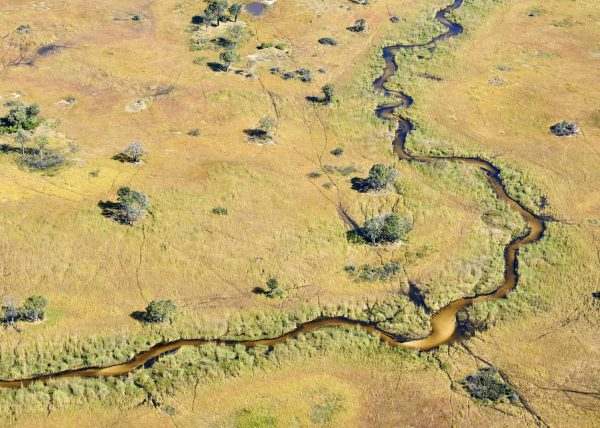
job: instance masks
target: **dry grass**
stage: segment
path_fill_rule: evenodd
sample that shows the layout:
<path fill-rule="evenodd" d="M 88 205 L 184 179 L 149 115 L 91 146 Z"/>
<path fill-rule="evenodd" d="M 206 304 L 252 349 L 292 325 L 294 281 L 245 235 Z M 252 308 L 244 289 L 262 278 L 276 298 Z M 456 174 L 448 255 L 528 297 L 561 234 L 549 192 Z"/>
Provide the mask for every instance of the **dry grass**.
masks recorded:
<path fill-rule="evenodd" d="M 387 23 L 388 12 L 380 0 L 365 8 L 343 2 L 280 0 L 265 18 L 242 17 L 255 34 L 241 53 L 265 55 L 253 47 L 264 41 L 285 40 L 291 54 L 269 54 L 253 67 L 260 81 L 212 71 L 191 61 L 199 55 L 215 61 L 217 51 L 187 52 L 188 20 L 204 6 L 199 2 L 110 1 L 110 5 L 73 0 L 38 4 L 16 0 L 0 14 L 0 26 L 14 28 L 15 18 L 34 27 L 29 53 L 48 42 L 69 46 L 35 61 L 35 67 L 4 68 L 0 94 L 8 100 L 16 90 L 26 102 L 40 102 L 44 117 L 59 119 L 52 145 L 65 147 L 69 138 L 80 147 L 70 166 L 53 175 L 32 174 L 17 167 L 11 155 L 0 155 L 0 295 L 20 297 L 41 293 L 51 300 L 48 321 L 24 327 L 24 332 L 3 331 L 0 350 L 60 347 L 60 343 L 84 337 L 140 333 L 141 329 L 128 315 L 153 299 L 172 298 L 183 311 L 174 330 L 222 331 L 229 316 L 259 310 L 293 311 L 308 302 L 322 305 L 387 299 L 406 288 L 405 282 L 356 284 L 342 266 L 400 259 L 410 278 L 421 284 L 433 309 L 468 293 L 488 290 L 500 281 L 502 245 L 521 227 L 520 221 L 497 204 L 479 173 L 458 165 L 419 167 L 399 164 L 401 192 L 377 197 L 351 192 L 349 178 L 337 174 L 311 179 L 306 175 L 327 165 L 354 166 L 363 177 L 374 162 L 394 162 L 390 149 L 390 130 L 371 116 L 378 99 L 368 85 L 380 69 L 376 47 L 388 40 L 415 40 L 425 19 L 445 2 L 389 0 L 386 7 L 406 20 L 401 24 Z M 521 290 L 502 307 L 487 307 L 501 322 L 472 347 L 507 372 L 550 425 L 589 425 L 598 420 L 592 397 L 540 390 L 559 386 L 598 391 L 597 309 L 591 301 L 591 291 L 599 291 L 598 258 L 600 232 L 589 220 L 598 219 L 598 153 L 599 129 L 596 25 L 598 6 L 591 2 L 549 3 L 540 17 L 528 17 L 526 11 L 540 7 L 538 1 L 508 1 L 482 23 L 468 6 L 457 14 L 469 31 L 464 37 L 447 42 L 425 71 L 443 77 L 442 81 L 396 78 L 418 100 L 411 113 L 428 132 L 413 137 L 414 149 L 442 146 L 490 155 L 526 174 L 527 183 L 549 197 L 548 213 L 573 224 L 553 224 L 546 240 L 523 252 Z M 522 409 L 494 409 L 474 404 L 462 393 L 450 389 L 447 376 L 431 364 L 401 362 L 404 358 L 389 355 L 373 360 L 332 355 L 233 379 L 216 380 L 196 387 L 196 397 L 180 391 L 172 396 L 177 426 L 232 426 L 244 419 L 271 417 L 281 425 L 310 425 L 310 407 L 332 396 L 340 397 L 341 409 L 332 416 L 331 425 L 517 425 L 531 420 Z M 415 219 L 408 243 L 384 250 L 348 244 L 336 207 L 340 200 L 358 220 L 393 206 Z M 168 424 L 168 416 L 143 407 L 120 412 L 92 406 L 87 410 L 54 410 L 46 420 L 24 419 L 25 425 L 71 426 L 83 419 L 124 426 Z M 150 195 L 154 214 L 132 229 L 100 217 L 97 201 L 113 199 L 117 188 L 127 184 Z M 261 146 L 246 143 L 243 132 L 267 114 L 279 118 L 277 144 Z M 283 80 L 267 72 L 273 64 L 286 69 L 326 67 L 311 84 Z M 445 367 L 455 382 L 482 363 L 454 347 Z M 143 166 L 123 164 L 109 159 L 137 138 L 151 151 Z M 336 84 L 341 102 L 333 109 L 309 105 L 304 99 L 329 81 Z M 291 291 L 287 300 L 272 302 L 251 292 L 274 275 Z M 575 138 L 559 139 L 549 135 L 548 126 L 565 118 L 579 122 L 584 132 Z M 343 29 L 361 17 L 367 18 L 368 32 L 358 35 Z M 126 106 L 145 97 L 149 109 L 127 114 Z M 340 42 L 336 48 L 317 45 L 316 39 L 331 36 Z M 227 217 L 210 214 L 216 205 L 228 208 Z M 58 103 L 69 95 L 79 100 L 73 107 Z M 346 151 L 339 159 L 328 154 L 339 145 Z M 146 21 L 130 22 L 131 13 L 144 13 Z M 152 96 L 172 84 L 175 89 L 166 96 Z M 495 75 L 506 81 L 501 86 L 488 83 Z M 202 129 L 200 138 L 185 134 L 192 128 Z"/>

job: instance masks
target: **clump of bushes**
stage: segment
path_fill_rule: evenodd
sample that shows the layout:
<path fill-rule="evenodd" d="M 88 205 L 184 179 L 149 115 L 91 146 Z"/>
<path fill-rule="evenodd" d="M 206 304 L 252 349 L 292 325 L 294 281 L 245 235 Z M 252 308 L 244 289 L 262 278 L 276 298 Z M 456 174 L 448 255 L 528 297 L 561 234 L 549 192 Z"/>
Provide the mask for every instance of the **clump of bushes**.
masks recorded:
<path fill-rule="evenodd" d="M 18 134 L 15 138 L 21 146 L 22 152 L 20 162 L 31 170 L 48 170 L 56 168 L 63 164 L 66 160 L 63 154 L 56 150 L 46 149 L 46 147 L 49 143 L 47 136 L 38 136 L 33 139 L 35 148 L 29 151 L 25 150 L 25 146 L 27 139 L 24 134 Z"/>
<path fill-rule="evenodd" d="M 349 31 L 356 32 L 363 32 L 366 28 L 366 20 L 364 19 L 359 19 L 357 20 L 356 20 L 354 25 L 349 27 L 348 28 Z"/>
<path fill-rule="evenodd" d="M 116 156 L 114 158 L 123 162 L 136 163 L 140 162 L 141 160 L 148 152 L 143 146 L 141 142 L 136 141 L 132 143 L 119 154 Z"/>
<path fill-rule="evenodd" d="M 269 48 L 273 47 L 279 50 L 284 50 L 288 47 L 284 43 L 280 42 L 276 43 L 267 41 L 268 42 L 263 42 L 259 45 L 256 48 L 260 50 Z"/>
<path fill-rule="evenodd" d="M 487 367 L 476 372 L 466 377 L 461 383 L 463 387 L 474 399 L 482 401 L 498 402 L 505 401 L 514 402 L 520 400 L 517 391 L 511 386 L 504 382 L 499 373 L 498 369 L 491 367 Z"/>
<path fill-rule="evenodd" d="M 117 192 L 117 203 L 102 201 L 98 204 L 102 210 L 102 213 L 105 217 L 110 218 L 122 224 L 132 225 L 143 217 L 148 210 L 149 206 L 149 198 L 144 194 L 128 187 L 120 187 Z"/>
<path fill-rule="evenodd" d="M 301 81 L 307 83 L 312 82 L 313 79 L 311 71 L 305 68 L 301 68 L 294 71 L 287 71 L 281 72 L 280 67 L 272 67 L 269 71 L 273 74 L 279 74 L 283 80 L 288 80 L 297 78 Z"/>
<path fill-rule="evenodd" d="M 572 122 L 562 121 L 551 126 L 550 129 L 553 134 L 560 137 L 567 136 L 571 136 L 576 134 L 580 131 L 579 127 L 576 123 Z"/>
<path fill-rule="evenodd" d="M 281 287 L 278 280 L 275 278 L 269 278 L 266 282 L 266 286 L 267 288 L 264 293 L 266 296 L 273 299 L 280 298 L 284 297 L 285 293 L 283 289 Z"/>
<path fill-rule="evenodd" d="M 270 142 L 274 141 L 275 133 L 277 128 L 277 124 L 276 120 L 267 116 L 260 119 L 259 122 L 258 127 L 253 129 L 247 129 L 244 131 L 248 137 L 249 140 L 263 143 Z"/>
<path fill-rule="evenodd" d="M 6 326 L 11 325 L 18 321 L 33 322 L 42 321 L 46 315 L 46 309 L 48 302 L 46 298 L 37 295 L 28 297 L 23 303 L 23 305 L 19 307 L 14 303 L 10 301 L 6 301 L 0 309 L 0 323 Z"/>
<path fill-rule="evenodd" d="M 172 321 L 176 313 L 177 308 L 175 304 L 170 300 L 156 300 L 150 302 L 147 306 L 145 311 L 142 315 L 142 321 L 149 323 L 163 323 L 168 321 Z"/>
<path fill-rule="evenodd" d="M 344 270 L 359 281 L 365 281 L 369 282 L 376 281 L 383 281 L 392 279 L 402 272 L 402 266 L 397 262 L 392 262 L 377 266 L 366 264 L 358 267 L 354 265 L 348 265 L 344 267 Z"/>
<path fill-rule="evenodd" d="M 20 130 L 31 131 L 41 124 L 42 120 L 39 116 L 40 112 L 39 104 L 33 104 L 29 105 L 21 103 L 14 103 L 11 107 L 7 115 L 0 119 L 0 134 L 5 133 L 12 133 Z"/>
<path fill-rule="evenodd" d="M 335 156 L 338 157 L 344 154 L 344 149 L 340 147 L 337 147 L 330 152 L 330 153 Z"/>
<path fill-rule="evenodd" d="M 325 38 L 320 38 L 318 41 L 320 44 L 330 46 L 337 46 L 337 41 L 334 39 L 330 37 L 323 37 Z"/>
<path fill-rule="evenodd" d="M 216 215 L 227 215 L 228 213 L 228 212 L 227 208 L 221 207 L 216 207 L 212 209 L 211 212 Z"/>
<path fill-rule="evenodd" d="M 367 178 L 363 179 L 357 177 L 352 180 L 353 188 L 359 192 L 380 191 L 385 189 L 398 178 L 399 174 L 395 169 L 393 165 L 380 164 L 373 165 L 369 171 L 369 174 Z"/>
<path fill-rule="evenodd" d="M 363 225 L 360 232 L 365 241 L 371 244 L 392 243 L 399 241 L 412 229 L 412 222 L 407 217 L 403 217 L 395 213 L 387 213 L 366 220 Z"/>

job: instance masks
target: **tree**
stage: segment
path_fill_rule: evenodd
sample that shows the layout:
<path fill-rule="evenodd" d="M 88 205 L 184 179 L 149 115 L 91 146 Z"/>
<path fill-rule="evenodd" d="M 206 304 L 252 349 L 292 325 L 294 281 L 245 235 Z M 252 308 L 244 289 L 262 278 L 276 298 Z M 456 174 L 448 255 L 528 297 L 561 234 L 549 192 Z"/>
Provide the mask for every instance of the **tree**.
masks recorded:
<path fill-rule="evenodd" d="M 19 129 L 13 136 L 13 141 L 20 146 L 22 155 L 23 154 L 25 154 L 25 148 L 26 144 L 30 141 L 31 138 L 29 133 L 22 129 Z"/>
<path fill-rule="evenodd" d="M 124 157 L 130 162 L 135 163 L 139 162 L 143 156 L 145 156 L 148 152 L 144 149 L 140 141 L 135 141 L 128 146 L 121 154 Z"/>
<path fill-rule="evenodd" d="M 117 192 L 118 200 L 119 204 L 120 220 L 121 221 L 127 224 L 133 224 L 145 214 L 149 205 L 149 201 L 146 195 L 128 187 L 121 187 Z"/>
<path fill-rule="evenodd" d="M 151 323 L 162 323 L 167 321 L 171 321 L 174 317 L 177 309 L 176 305 L 170 300 L 156 300 L 152 301 L 147 305 L 144 316 L 144 321 Z"/>
<path fill-rule="evenodd" d="M 240 46 L 244 41 L 246 41 L 249 36 L 249 31 L 242 26 L 243 25 L 236 24 L 227 29 L 227 39 L 231 42 L 232 47 L 236 48 Z"/>
<path fill-rule="evenodd" d="M 4 299 L 3 304 L 1 308 L 1 314 L 0 321 L 5 325 L 12 325 L 18 320 L 19 316 L 19 310 L 14 299 L 8 297 Z"/>
<path fill-rule="evenodd" d="M 242 5 L 238 3 L 232 3 L 229 7 L 228 11 L 234 18 L 234 22 L 237 22 L 238 17 L 242 10 Z"/>
<path fill-rule="evenodd" d="M 334 101 L 335 97 L 335 89 L 333 85 L 331 84 L 327 84 L 322 87 L 323 96 L 322 100 L 324 104 L 330 104 Z"/>
<path fill-rule="evenodd" d="M 385 189 L 387 186 L 397 179 L 399 174 L 395 169 L 393 165 L 387 165 L 379 163 L 381 164 L 376 164 L 371 167 L 368 177 L 364 180 L 365 184 L 368 189 L 379 190 Z"/>
<path fill-rule="evenodd" d="M 37 147 L 37 152 L 40 158 L 43 158 L 44 156 L 46 146 L 50 143 L 47 136 L 38 136 L 34 138 L 34 143 Z"/>
<path fill-rule="evenodd" d="M 26 131 L 34 129 L 41 123 L 41 119 L 38 116 L 40 112 L 39 105 L 36 104 L 28 105 L 21 103 L 17 103 L 11 107 L 11 108 L 7 114 L 2 120 L 2 125 L 12 131 L 17 131 L 21 129 Z"/>
<path fill-rule="evenodd" d="M 285 294 L 284 290 L 280 287 L 278 280 L 275 278 L 269 278 L 266 282 L 267 289 L 265 293 L 267 297 L 272 298 L 282 298 Z"/>
<path fill-rule="evenodd" d="M 19 309 L 20 318 L 26 321 L 31 322 L 35 322 L 43 320 L 45 317 L 45 310 L 48 303 L 47 299 L 42 296 L 30 296 L 25 300 L 23 306 Z"/>
<path fill-rule="evenodd" d="M 238 52 L 233 50 L 226 50 L 222 52 L 221 53 L 219 57 L 223 64 L 226 70 L 229 71 L 232 64 L 240 61 L 241 58 Z"/>
<path fill-rule="evenodd" d="M 361 230 L 362 235 L 366 241 L 373 244 L 382 243 L 391 243 L 396 242 L 404 237 L 412 228 L 412 223 L 408 218 L 402 217 L 395 213 L 389 213 L 372 218 L 365 221 Z"/>
<path fill-rule="evenodd" d="M 221 21 L 223 21 L 226 16 L 225 12 L 228 6 L 228 0 L 207 0 L 208 5 L 204 12 L 212 17 L 217 20 L 217 26 L 219 26 Z"/>
<path fill-rule="evenodd" d="M 273 138 L 273 134 L 277 126 L 277 122 L 273 118 L 269 117 L 264 117 L 260 119 L 259 124 L 259 130 L 263 133 L 265 138 L 271 139 Z"/>
<path fill-rule="evenodd" d="M 366 20 L 361 18 L 361 19 L 356 20 L 354 25 L 348 28 L 350 31 L 357 32 L 361 32 L 365 30 L 366 26 Z"/>

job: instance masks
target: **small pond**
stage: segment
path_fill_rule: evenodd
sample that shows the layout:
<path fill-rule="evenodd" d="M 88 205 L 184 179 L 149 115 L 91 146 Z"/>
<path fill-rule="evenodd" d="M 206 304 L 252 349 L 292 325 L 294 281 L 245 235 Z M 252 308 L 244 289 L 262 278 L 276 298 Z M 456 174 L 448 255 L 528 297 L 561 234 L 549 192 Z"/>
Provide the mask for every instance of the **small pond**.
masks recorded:
<path fill-rule="evenodd" d="M 245 6 L 245 10 L 249 13 L 254 16 L 259 16 L 263 14 L 267 8 L 267 4 L 260 2 L 256 1 L 250 3 Z"/>

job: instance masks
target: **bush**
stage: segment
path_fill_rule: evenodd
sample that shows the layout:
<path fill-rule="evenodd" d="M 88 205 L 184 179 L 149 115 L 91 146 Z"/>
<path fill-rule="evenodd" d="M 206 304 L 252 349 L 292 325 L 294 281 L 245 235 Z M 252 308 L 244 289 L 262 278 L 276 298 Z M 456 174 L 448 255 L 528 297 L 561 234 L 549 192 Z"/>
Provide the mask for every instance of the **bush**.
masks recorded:
<path fill-rule="evenodd" d="M 27 131 L 35 129 L 42 121 L 38 116 L 40 112 L 40 109 L 38 104 L 27 105 L 22 103 L 14 103 L 5 117 L 0 119 L 0 133 L 15 132 L 19 130 L 23 130 Z"/>
<path fill-rule="evenodd" d="M 31 322 L 42 321 L 45 317 L 45 310 L 48 303 L 47 299 L 41 296 L 32 296 L 27 298 L 24 302 L 23 306 L 19 309 L 20 318 L 26 321 Z"/>
<path fill-rule="evenodd" d="M 150 302 L 146 308 L 144 316 L 144 321 L 150 323 L 162 323 L 167 321 L 171 321 L 174 317 L 177 309 L 175 305 L 171 300 L 164 300 L 160 301 L 154 301 Z"/>
<path fill-rule="evenodd" d="M 357 267 L 353 265 L 344 266 L 344 270 L 360 281 L 379 281 L 390 280 L 402 271 L 402 268 L 400 264 L 396 262 L 391 262 L 378 266 L 374 266 L 367 264 Z"/>
<path fill-rule="evenodd" d="M 366 20 L 364 19 L 360 19 L 356 20 L 354 25 L 350 27 L 347 29 L 353 32 L 363 32 L 366 28 Z"/>
<path fill-rule="evenodd" d="M 48 303 L 47 299 L 41 296 L 29 296 L 24 302 L 22 306 L 18 307 L 14 301 L 6 301 L 0 309 L 0 322 L 5 325 L 11 325 L 18 321 L 35 322 L 43 320 L 45 317 L 45 311 Z"/>
<path fill-rule="evenodd" d="M 228 213 L 228 212 L 227 208 L 220 207 L 216 207 L 212 209 L 211 212 L 216 215 L 227 215 Z"/>
<path fill-rule="evenodd" d="M 270 48 L 274 46 L 274 43 L 272 42 L 262 42 L 258 47 L 257 45 L 257 49 L 265 49 Z"/>
<path fill-rule="evenodd" d="M 578 125 L 572 122 L 563 121 L 555 124 L 549 128 L 554 135 L 562 137 L 565 136 L 570 136 L 574 135 L 578 133 L 580 129 L 579 129 Z"/>
<path fill-rule="evenodd" d="M 498 369 L 492 367 L 488 367 L 478 371 L 464 379 L 461 383 L 466 391 L 476 400 L 496 402 L 501 401 L 519 401 L 518 392 L 512 387 L 504 382 L 500 376 Z"/>
<path fill-rule="evenodd" d="M 377 190 L 381 190 L 385 188 L 394 181 L 398 178 L 398 174 L 393 165 L 376 164 L 371 167 L 367 180 L 366 178 L 368 186 L 372 189 Z"/>
<path fill-rule="evenodd" d="M 144 149 L 140 141 L 135 141 L 129 145 L 126 149 L 121 152 L 120 157 L 123 160 L 128 162 L 135 163 L 139 162 L 148 152 Z"/>
<path fill-rule="evenodd" d="M 330 153 L 335 156 L 341 156 L 344 152 L 343 148 L 339 147 L 333 149 Z"/>
<path fill-rule="evenodd" d="M 275 278 L 269 278 L 266 282 L 267 289 L 265 293 L 266 296 L 270 298 L 282 298 L 285 294 L 283 289 L 281 288 L 277 279 Z"/>
<path fill-rule="evenodd" d="M 361 229 L 361 233 L 364 239 L 371 244 L 384 243 L 391 243 L 396 242 L 404 237 L 412 228 L 412 223 L 408 218 L 402 217 L 395 213 L 390 213 L 366 220 Z"/>
<path fill-rule="evenodd" d="M 317 41 L 321 44 L 324 45 L 332 46 L 336 46 L 337 45 L 337 41 L 335 39 L 328 37 L 324 37 L 326 38 L 321 38 Z"/>
<path fill-rule="evenodd" d="M 323 96 L 322 101 L 325 104 L 331 104 L 335 99 L 335 90 L 333 85 L 331 84 L 327 84 L 322 87 Z"/>
<path fill-rule="evenodd" d="M 20 162 L 31 170 L 49 170 L 58 167 L 63 164 L 66 160 L 63 154 L 56 150 L 38 150 L 31 153 L 26 153 L 21 155 Z"/>
<path fill-rule="evenodd" d="M 149 201 L 146 195 L 128 187 L 121 187 L 117 192 L 119 207 L 120 221 L 127 224 L 133 224 L 145 214 L 149 205 Z"/>

